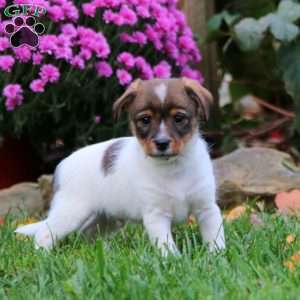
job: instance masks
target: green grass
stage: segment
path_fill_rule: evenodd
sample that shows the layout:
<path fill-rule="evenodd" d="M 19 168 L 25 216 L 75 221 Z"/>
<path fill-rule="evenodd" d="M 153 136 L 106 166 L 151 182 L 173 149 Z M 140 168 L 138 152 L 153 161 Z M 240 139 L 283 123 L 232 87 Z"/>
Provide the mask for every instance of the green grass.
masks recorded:
<path fill-rule="evenodd" d="M 283 266 L 283 262 L 296 251 L 300 250 L 300 238 L 299 219 L 263 214 L 264 225 L 259 227 L 250 224 L 248 216 L 244 216 L 238 220 L 225 226 L 228 247 L 226 251 L 215 256 L 210 255 L 202 244 L 200 236 L 196 227 L 184 225 L 175 228 L 175 234 L 178 245 L 183 253 L 181 257 L 162 258 L 156 250 L 149 243 L 140 225 L 129 225 L 112 238 L 101 240 L 92 243 L 77 235 L 68 238 L 49 254 L 41 250 L 35 250 L 31 240 L 17 240 L 14 234 L 15 223 L 11 218 L 0 228 L 0 299 L 114 299 L 172 299 L 176 300 L 187 299 L 272 299 L 285 300 L 300 299 L 300 269 L 292 272 Z M 289 246 L 286 242 L 286 236 L 291 233 L 296 234 L 296 241 Z"/>

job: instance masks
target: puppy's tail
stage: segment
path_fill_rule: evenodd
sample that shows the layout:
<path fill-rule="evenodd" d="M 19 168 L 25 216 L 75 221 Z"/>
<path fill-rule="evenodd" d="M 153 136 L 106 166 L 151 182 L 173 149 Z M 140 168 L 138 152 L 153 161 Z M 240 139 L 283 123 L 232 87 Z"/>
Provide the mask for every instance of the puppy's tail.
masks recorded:
<path fill-rule="evenodd" d="M 35 236 L 44 223 L 44 221 L 39 222 L 25 225 L 18 227 L 15 231 L 15 233 L 21 234 L 29 236 Z"/>

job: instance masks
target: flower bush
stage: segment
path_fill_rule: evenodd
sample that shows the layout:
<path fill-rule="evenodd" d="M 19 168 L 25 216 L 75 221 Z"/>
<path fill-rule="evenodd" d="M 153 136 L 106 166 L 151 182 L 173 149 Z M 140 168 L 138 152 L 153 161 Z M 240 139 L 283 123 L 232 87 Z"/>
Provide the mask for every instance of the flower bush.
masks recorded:
<path fill-rule="evenodd" d="M 41 154 L 47 154 L 53 145 L 63 145 L 68 152 L 77 147 L 124 133 L 124 122 L 114 123 L 111 117 L 111 104 L 135 78 L 149 79 L 154 77 L 167 78 L 171 76 L 184 76 L 203 81 L 202 74 L 191 66 L 200 61 L 201 57 L 191 30 L 188 26 L 184 14 L 176 8 L 176 0 L 94 0 L 84 3 L 80 1 L 62 0 L 16 0 L 12 2 L 0 1 L 2 16 L 0 27 L 0 77 L 1 86 L 0 111 L 0 135 L 13 134 L 28 136 Z M 15 48 L 10 47 L 9 38 L 4 29 L 6 24 L 14 20 L 4 17 L 3 9 L 12 3 L 17 4 L 26 3 L 39 5 L 46 9 L 46 15 L 37 19 L 46 26 L 46 32 L 39 37 L 39 45 L 35 48 L 25 45 Z"/>

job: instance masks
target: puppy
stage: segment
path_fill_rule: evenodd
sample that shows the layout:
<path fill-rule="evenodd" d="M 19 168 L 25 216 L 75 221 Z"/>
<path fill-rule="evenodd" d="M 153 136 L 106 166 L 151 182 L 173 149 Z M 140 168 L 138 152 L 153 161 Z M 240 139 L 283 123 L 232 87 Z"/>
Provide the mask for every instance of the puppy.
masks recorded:
<path fill-rule="evenodd" d="M 19 227 L 16 232 L 34 237 L 36 246 L 51 249 L 56 242 L 75 230 L 83 231 L 92 224 L 104 218 L 110 220 L 122 219 L 141 220 L 150 239 L 165 255 L 178 252 L 171 233 L 171 223 L 185 220 L 190 213 L 194 214 L 198 221 L 204 242 L 208 244 L 210 250 L 225 248 L 225 242 L 221 214 L 216 202 L 216 186 L 212 165 L 205 142 L 199 133 L 198 122 L 199 113 L 207 120 L 209 104 L 212 100 L 211 94 L 194 80 L 183 78 L 179 79 L 155 79 L 147 81 L 137 80 L 131 84 L 127 90 L 114 104 L 113 109 L 114 115 L 118 118 L 123 110 L 128 110 L 130 126 L 134 136 L 114 139 L 86 147 L 75 152 L 60 163 L 54 175 L 54 194 L 48 217 L 40 222 Z"/>

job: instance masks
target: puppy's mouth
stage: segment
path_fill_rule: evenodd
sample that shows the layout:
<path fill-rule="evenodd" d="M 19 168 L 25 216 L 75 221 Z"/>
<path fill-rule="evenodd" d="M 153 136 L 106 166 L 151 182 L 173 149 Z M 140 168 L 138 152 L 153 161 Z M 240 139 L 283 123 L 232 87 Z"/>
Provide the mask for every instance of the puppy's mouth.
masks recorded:
<path fill-rule="evenodd" d="M 156 159 L 167 160 L 174 158 L 178 156 L 178 154 L 173 153 L 169 153 L 159 152 L 157 153 L 153 153 L 149 154 L 149 156 Z"/>

